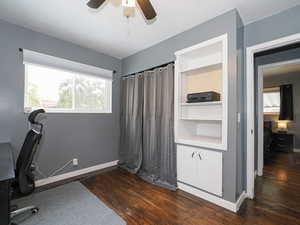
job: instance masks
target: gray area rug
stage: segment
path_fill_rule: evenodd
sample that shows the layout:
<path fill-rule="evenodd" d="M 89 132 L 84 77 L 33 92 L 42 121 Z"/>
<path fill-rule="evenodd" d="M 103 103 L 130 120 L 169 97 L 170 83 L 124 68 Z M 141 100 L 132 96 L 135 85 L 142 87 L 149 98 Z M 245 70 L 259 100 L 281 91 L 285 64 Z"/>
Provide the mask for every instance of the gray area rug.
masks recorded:
<path fill-rule="evenodd" d="M 12 221 L 22 225 L 126 225 L 123 219 L 116 214 L 113 210 L 109 208 L 79 182 L 74 182 L 53 189 L 31 195 L 27 197 L 13 201 L 13 204 L 16 204 L 21 207 L 32 205 L 39 207 L 39 212 L 35 215 L 28 214 L 17 217 Z"/>

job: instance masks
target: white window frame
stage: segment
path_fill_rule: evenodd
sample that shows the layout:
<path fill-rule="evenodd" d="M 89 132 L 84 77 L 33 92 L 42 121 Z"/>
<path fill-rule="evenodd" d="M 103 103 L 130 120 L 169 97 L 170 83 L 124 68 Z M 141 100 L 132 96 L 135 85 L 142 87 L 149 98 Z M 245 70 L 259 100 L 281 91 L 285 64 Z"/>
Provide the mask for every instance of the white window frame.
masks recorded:
<path fill-rule="evenodd" d="M 79 113 L 86 114 L 111 114 L 112 112 L 112 80 L 103 78 L 104 77 L 98 77 L 94 75 L 84 74 L 86 73 L 72 71 L 67 69 L 57 68 L 53 66 L 47 66 L 42 64 L 32 63 L 28 63 L 24 62 L 25 71 L 24 78 L 25 76 L 24 83 L 24 113 L 29 113 L 33 110 L 34 110 L 41 107 L 31 107 L 27 105 L 28 99 L 29 98 L 28 93 L 28 69 L 27 65 L 31 65 L 36 66 L 43 67 L 60 71 L 65 71 L 74 73 L 73 82 L 73 87 L 75 87 L 74 78 L 77 75 L 88 77 L 96 78 L 104 80 L 106 83 L 105 85 L 106 89 L 105 93 L 106 93 L 105 99 L 106 103 L 106 108 L 105 110 L 81 109 L 76 109 L 74 108 L 75 98 L 75 88 L 73 88 L 73 94 L 72 107 L 71 109 L 59 108 L 44 108 L 47 113 L 66 113 L 75 114 Z"/>

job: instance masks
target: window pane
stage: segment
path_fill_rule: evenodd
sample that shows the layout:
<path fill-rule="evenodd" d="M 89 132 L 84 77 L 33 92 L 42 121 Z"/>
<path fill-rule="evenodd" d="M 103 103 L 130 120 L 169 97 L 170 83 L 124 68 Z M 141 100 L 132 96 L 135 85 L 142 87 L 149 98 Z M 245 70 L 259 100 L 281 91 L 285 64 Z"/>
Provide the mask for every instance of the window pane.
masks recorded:
<path fill-rule="evenodd" d="M 26 67 L 27 74 L 26 101 L 26 107 L 30 107 L 34 108 L 39 107 L 51 109 L 72 109 L 73 90 L 73 79 L 74 75 L 70 72 L 35 65 L 31 65 L 27 64 Z"/>
<path fill-rule="evenodd" d="M 111 80 L 108 80 L 93 76 L 83 74 L 79 74 L 71 71 L 64 71 L 59 69 L 30 64 L 26 64 L 25 91 L 25 107 L 33 109 L 36 108 L 43 108 L 51 112 L 82 112 L 93 113 L 98 112 L 111 113 Z"/>
<path fill-rule="evenodd" d="M 280 112 L 280 92 L 268 92 L 263 94 L 264 108 L 264 112 Z"/>
<path fill-rule="evenodd" d="M 107 81 L 103 79 L 95 77 L 83 75 L 78 75 L 76 76 L 75 85 L 75 108 L 79 110 L 103 111 L 107 110 L 107 97 L 108 99 L 107 90 Z"/>

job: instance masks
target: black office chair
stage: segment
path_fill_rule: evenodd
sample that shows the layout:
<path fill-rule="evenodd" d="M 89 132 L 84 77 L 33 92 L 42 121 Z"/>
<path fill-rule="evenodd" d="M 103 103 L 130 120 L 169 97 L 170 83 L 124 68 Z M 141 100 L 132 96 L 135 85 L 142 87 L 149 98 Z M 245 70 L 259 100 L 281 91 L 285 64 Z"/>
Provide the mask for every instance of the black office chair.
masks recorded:
<path fill-rule="evenodd" d="M 28 121 L 30 122 L 31 128 L 27 134 L 24 142 L 16 162 L 15 180 L 12 184 L 12 191 L 13 189 L 12 197 L 13 199 L 29 195 L 35 190 L 34 173 L 34 169 L 33 160 L 39 144 L 42 138 L 43 124 L 39 121 L 42 114 L 46 113 L 44 109 L 40 109 L 34 111 L 29 114 Z M 31 206 L 16 210 L 11 212 L 11 218 L 26 212 L 30 212 L 34 214 L 38 212 L 39 209 L 35 206 Z"/>

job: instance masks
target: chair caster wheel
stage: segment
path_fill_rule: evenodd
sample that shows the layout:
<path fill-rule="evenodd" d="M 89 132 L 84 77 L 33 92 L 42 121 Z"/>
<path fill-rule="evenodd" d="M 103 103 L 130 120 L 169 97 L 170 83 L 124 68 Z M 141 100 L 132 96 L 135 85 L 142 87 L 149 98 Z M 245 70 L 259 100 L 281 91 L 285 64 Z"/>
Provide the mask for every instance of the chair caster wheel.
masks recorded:
<path fill-rule="evenodd" d="M 33 214 L 37 214 L 39 212 L 39 208 L 35 208 L 31 210 L 32 215 Z"/>

